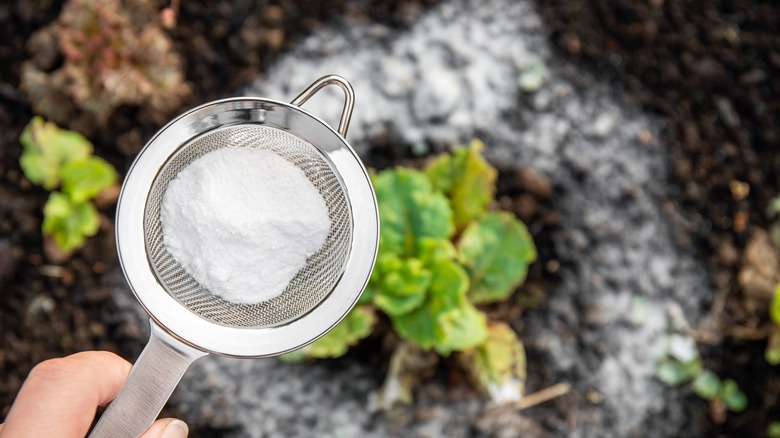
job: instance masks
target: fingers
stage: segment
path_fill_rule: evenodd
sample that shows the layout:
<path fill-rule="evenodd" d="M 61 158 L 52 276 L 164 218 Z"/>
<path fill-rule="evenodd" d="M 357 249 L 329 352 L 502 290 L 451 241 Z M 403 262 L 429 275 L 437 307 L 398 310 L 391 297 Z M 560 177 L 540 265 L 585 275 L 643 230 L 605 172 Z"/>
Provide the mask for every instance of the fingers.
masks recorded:
<path fill-rule="evenodd" d="M 186 438 L 188 435 L 188 426 L 181 420 L 170 418 L 156 420 L 152 425 L 140 438 Z"/>
<path fill-rule="evenodd" d="M 55 436 L 64 438 L 85 436 L 93 420 L 97 406 L 106 404 L 114 399 L 124 384 L 131 367 L 129 363 L 115 354 L 106 352 L 83 352 L 63 358 L 47 360 L 36 366 L 29 374 L 7 416 L 1 432 L 3 436 L 14 437 L 30 437 Z"/>

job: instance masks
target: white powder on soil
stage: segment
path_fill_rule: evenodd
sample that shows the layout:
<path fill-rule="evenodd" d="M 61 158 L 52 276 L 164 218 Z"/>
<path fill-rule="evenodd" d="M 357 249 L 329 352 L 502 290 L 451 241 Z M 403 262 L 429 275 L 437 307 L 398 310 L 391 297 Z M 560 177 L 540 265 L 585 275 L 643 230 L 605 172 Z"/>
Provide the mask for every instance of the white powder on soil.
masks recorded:
<path fill-rule="evenodd" d="M 324 199 L 301 170 L 272 151 L 244 148 L 222 148 L 206 154 L 195 160 L 170 181 L 162 202 L 161 221 L 165 245 L 170 253 L 197 282 L 214 294 L 234 303 L 252 304 L 269 300 L 280 295 L 289 282 L 306 263 L 307 258 L 320 249 L 324 243 L 330 227 L 328 212 Z"/>

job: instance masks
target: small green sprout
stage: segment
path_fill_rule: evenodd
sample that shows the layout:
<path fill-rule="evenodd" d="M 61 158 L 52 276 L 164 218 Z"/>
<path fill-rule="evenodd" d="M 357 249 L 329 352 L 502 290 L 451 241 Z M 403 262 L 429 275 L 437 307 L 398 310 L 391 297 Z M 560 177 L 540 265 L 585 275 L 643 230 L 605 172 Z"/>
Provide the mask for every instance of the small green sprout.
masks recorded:
<path fill-rule="evenodd" d="M 671 334 L 669 338 L 667 354 L 659 362 L 656 371 L 656 377 L 661 381 L 670 386 L 675 387 L 690 383 L 691 388 L 696 395 L 712 404 L 720 406 L 732 412 L 740 412 L 747 408 L 748 401 L 746 396 L 739 388 L 737 382 L 732 379 L 721 380 L 715 373 L 703 367 L 701 358 L 693 340 L 678 334 Z M 685 348 L 681 348 L 684 344 Z"/>

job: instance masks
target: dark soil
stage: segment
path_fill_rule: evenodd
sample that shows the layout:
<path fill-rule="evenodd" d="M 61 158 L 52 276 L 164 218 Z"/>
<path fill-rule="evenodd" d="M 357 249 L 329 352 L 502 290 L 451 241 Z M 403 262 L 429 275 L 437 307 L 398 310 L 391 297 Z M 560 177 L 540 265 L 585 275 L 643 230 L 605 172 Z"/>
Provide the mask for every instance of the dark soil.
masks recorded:
<path fill-rule="evenodd" d="M 667 143 L 671 148 L 675 181 L 681 190 L 688 216 L 679 230 L 699 248 L 708 265 L 718 297 L 725 297 L 725 310 L 713 307 L 712 320 L 718 322 L 705 328 L 716 331 L 710 358 L 719 373 L 736 378 L 749 397 L 750 406 L 745 413 L 729 416 L 724 424 L 712 428 L 713 435 L 764 436 L 768 422 L 780 420 L 780 373 L 767 365 L 763 358 L 764 341 L 744 342 L 726 336 L 737 326 L 757 327 L 766 321 L 766 314 L 759 315 L 745 306 L 736 279 L 742 252 L 754 230 L 768 227 L 767 204 L 780 193 L 780 13 L 780 4 L 772 1 L 729 0 L 700 2 L 677 0 L 656 0 L 644 2 L 629 0 L 554 0 L 538 2 L 551 32 L 551 38 L 561 51 L 602 74 L 616 79 L 629 88 L 644 107 L 665 116 L 667 120 Z M 740 182 L 749 185 L 747 197 L 737 189 Z"/>

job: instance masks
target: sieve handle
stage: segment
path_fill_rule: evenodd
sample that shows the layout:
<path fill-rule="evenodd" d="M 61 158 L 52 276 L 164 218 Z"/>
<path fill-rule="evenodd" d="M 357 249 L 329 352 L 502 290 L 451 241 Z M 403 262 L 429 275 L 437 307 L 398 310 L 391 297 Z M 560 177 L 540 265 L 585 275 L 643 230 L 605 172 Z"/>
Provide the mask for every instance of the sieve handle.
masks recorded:
<path fill-rule="evenodd" d="M 151 335 L 149 341 L 133 367 L 124 386 L 119 394 L 108 407 L 89 436 L 91 438 L 136 438 L 145 432 L 152 424 L 190 364 L 195 360 L 207 354 L 184 344 L 165 332 L 155 323 L 151 321 Z"/>
<path fill-rule="evenodd" d="M 342 89 L 345 95 L 345 99 L 338 127 L 338 132 L 345 138 L 354 107 L 355 99 L 354 89 L 350 83 L 342 77 L 337 75 L 327 75 L 318 79 L 310 85 L 295 98 L 291 102 L 292 105 L 301 106 L 322 88 L 329 85 L 335 85 Z"/>

